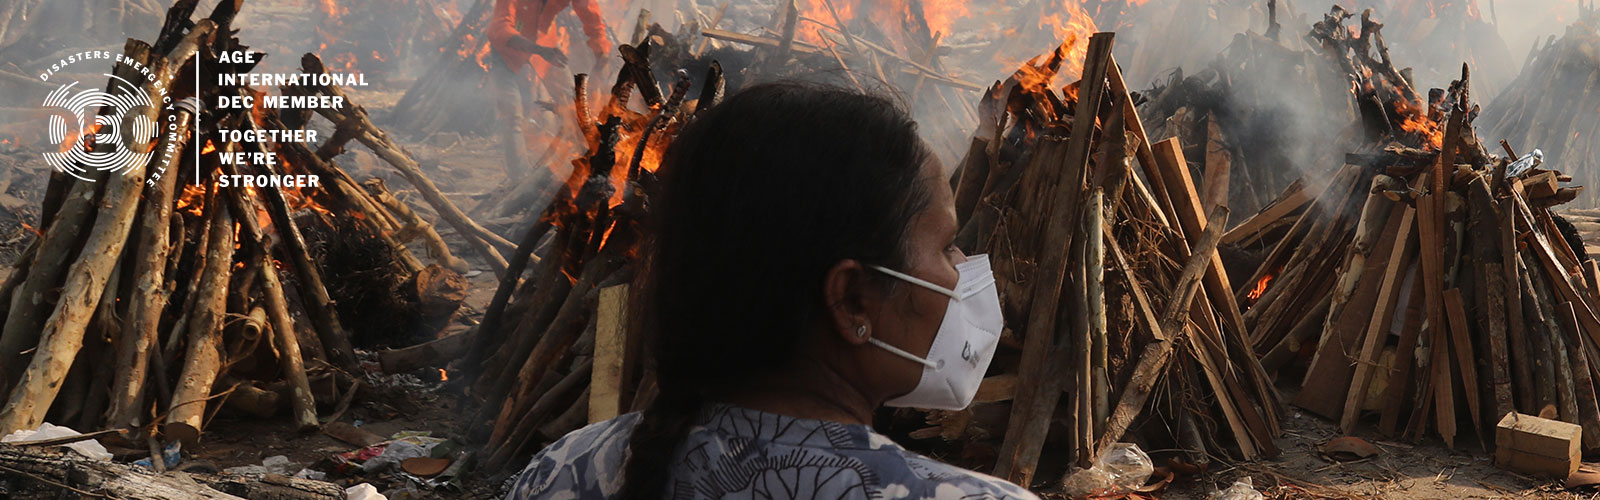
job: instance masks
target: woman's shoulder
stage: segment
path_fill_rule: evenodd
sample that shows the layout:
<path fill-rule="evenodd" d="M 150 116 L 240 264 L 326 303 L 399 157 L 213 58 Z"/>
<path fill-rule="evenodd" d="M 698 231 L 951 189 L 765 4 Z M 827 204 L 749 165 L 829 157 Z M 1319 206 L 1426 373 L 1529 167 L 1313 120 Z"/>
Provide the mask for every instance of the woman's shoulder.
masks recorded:
<path fill-rule="evenodd" d="M 636 412 L 588 425 L 565 435 L 536 454 L 517 478 L 506 499 L 525 499 L 540 498 L 559 493 L 573 493 L 579 498 L 606 498 L 616 493 L 621 484 L 619 470 L 626 452 L 628 439 L 639 418 Z"/>
<path fill-rule="evenodd" d="M 884 436 L 872 433 L 873 448 L 881 455 L 879 460 L 893 460 L 899 467 L 881 464 L 879 469 L 883 475 L 880 479 L 884 485 L 882 498 L 987 499 L 1038 499 L 1036 495 L 1014 484 L 993 476 L 951 465 L 905 449 Z"/>

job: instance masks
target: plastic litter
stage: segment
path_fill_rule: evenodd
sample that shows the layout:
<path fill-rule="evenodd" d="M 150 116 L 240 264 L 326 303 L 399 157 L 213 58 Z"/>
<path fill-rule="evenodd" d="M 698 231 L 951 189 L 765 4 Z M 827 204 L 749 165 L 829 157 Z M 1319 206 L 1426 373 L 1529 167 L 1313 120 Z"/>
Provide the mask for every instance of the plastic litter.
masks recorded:
<path fill-rule="evenodd" d="M 428 456 L 428 450 L 424 446 L 406 441 L 395 441 L 384 448 L 382 453 L 365 461 L 361 466 L 364 471 L 369 473 L 385 470 L 402 462 L 407 459 Z"/>
<path fill-rule="evenodd" d="M 297 476 L 302 472 L 302 468 L 284 455 L 265 457 L 260 465 L 250 465 L 226 468 L 223 472 L 230 474 L 258 475 L 271 474 L 277 474 L 287 476 Z"/>
<path fill-rule="evenodd" d="M 1115 443 L 1100 456 L 1090 469 L 1078 469 L 1067 476 L 1063 482 L 1063 491 L 1070 496 L 1076 498 L 1085 498 L 1093 495 L 1120 494 L 1131 492 L 1145 485 L 1154 470 L 1153 461 L 1137 445 L 1129 443 Z"/>
<path fill-rule="evenodd" d="M 18 430 L 0 438 L 0 442 L 9 442 L 32 441 L 61 438 L 81 435 L 82 433 L 68 427 L 54 425 L 46 422 L 33 430 Z M 63 445 L 89 458 L 100 460 L 111 460 L 114 456 L 105 447 L 95 440 L 89 439 Z"/>
<path fill-rule="evenodd" d="M 1535 167 L 1539 166 L 1543 163 L 1544 153 L 1539 149 L 1534 149 L 1532 152 L 1524 155 L 1508 166 L 1506 176 L 1513 177 L 1520 175 Z"/>
<path fill-rule="evenodd" d="M 386 496 L 382 494 L 372 485 L 368 483 L 361 483 L 345 489 L 346 500 L 388 500 Z"/>
<path fill-rule="evenodd" d="M 1228 488 L 1217 492 L 1211 495 L 1207 500 L 1264 500 L 1265 496 L 1254 488 L 1251 478 L 1247 476 L 1237 481 Z"/>
<path fill-rule="evenodd" d="M 164 467 L 168 470 L 172 470 L 176 468 L 181 460 L 180 449 L 181 451 L 181 441 L 174 441 L 163 449 L 162 454 Z M 135 461 L 134 465 L 154 470 L 154 467 L 150 457 L 146 457 Z"/>

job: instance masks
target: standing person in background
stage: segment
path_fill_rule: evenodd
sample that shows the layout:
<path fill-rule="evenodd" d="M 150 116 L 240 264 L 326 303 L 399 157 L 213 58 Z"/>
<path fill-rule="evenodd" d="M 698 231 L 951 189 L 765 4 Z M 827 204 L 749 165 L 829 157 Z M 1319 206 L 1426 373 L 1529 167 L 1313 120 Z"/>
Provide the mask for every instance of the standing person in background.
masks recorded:
<path fill-rule="evenodd" d="M 595 61 L 592 74 L 599 74 L 604 68 L 610 49 L 606 26 L 595 0 L 496 0 L 487 33 L 491 49 L 499 57 L 492 71 L 501 125 L 502 145 L 505 152 L 507 174 L 513 178 L 526 174 L 528 157 L 523 132 L 528 110 L 533 103 L 531 78 L 547 79 L 550 67 L 567 67 L 567 55 L 560 48 L 541 44 L 536 41 L 552 29 L 557 15 L 570 7 L 579 19 Z"/>

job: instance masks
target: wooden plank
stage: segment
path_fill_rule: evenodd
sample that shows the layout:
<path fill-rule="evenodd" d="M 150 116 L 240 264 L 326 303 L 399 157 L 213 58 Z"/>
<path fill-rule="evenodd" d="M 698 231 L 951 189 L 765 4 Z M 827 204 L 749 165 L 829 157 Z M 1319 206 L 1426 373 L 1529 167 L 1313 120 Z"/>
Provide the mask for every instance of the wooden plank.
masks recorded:
<path fill-rule="evenodd" d="M 1204 209 L 1177 138 L 1170 138 L 1154 145 L 1154 153 L 1173 205 L 1178 225 L 1183 228 L 1184 234 L 1201 234 L 1205 228 L 1206 222 L 1203 218 Z M 1233 296 L 1234 291 L 1228 280 L 1226 271 L 1219 256 L 1215 256 L 1205 276 L 1204 285 L 1209 295 L 1221 298 Z M 1235 301 L 1223 300 L 1214 304 L 1222 313 L 1225 331 L 1244 337 L 1248 330 L 1244 327 L 1245 323 Z"/>
<path fill-rule="evenodd" d="M 1296 180 L 1275 200 L 1256 214 L 1241 222 L 1224 234 L 1222 245 L 1249 245 L 1259 240 L 1264 233 L 1284 224 L 1291 224 L 1295 221 L 1291 216 L 1305 207 L 1313 200 L 1312 194 L 1305 189 L 1303 180 Z"/>
<path fill-rule="evenodd" d="M 1087 170 L 1092 133 L 1078 133 L 1069 138 L 1063 177 L 1053 187 L 1048 223 L 1043 235 L 1041 256 L 1033 289 L 1020 372 L 1024 386 L 1030 389 L 1019 393 L 1015 401 L 998 457 L 995 474 L 1017 484 L 1030 485 L 1065 377 L 1049 374 L 1060 370 L 1061 363 L 1050 363 L 1053 352 L 1067 350 L 1058 348 L 1056 321 L 1065 276 L 1069 266 L 1065 259 L 1070 252 L 1050 249 L 1069 249 L 1081 210 L 1078 206 Z M 1082 98 L 1079 102 L 1073 130 L 1092 131 L 1104 92 L 1104 77 L 1114 38 L 1114 33 L 1097 33 L 1091 37 L 1083 75 Z"/>
<path fill-rule="evenodd" d="M 1480 393 L 1475 364 L 1476 358 L 1473 353 L 1471 335 L 1461 293 L 1458 288 L 1451 288 L 1444 291 L 1444 302 L 1447 317 L 1463 386 L 1463 390 L 1472 419 L 1474 432 L 1481 438 L 1482 434 L 1479 430 L 1484 423 L 1480 405 Z"/>
<path fill-rule="evenodd" d="M 1014 374 L 1003 374 L 985 378 L 981 382 L 978 390 L 973 400 L 973 404 L 986 403 L 993 403 L 1012 400 L 1018 390 L 1018 376 Z"/>
<path fill-rule="evenodd" d="M 1449 337 L 1443 307 L 1444 247 L 1443 198 L 1446 194 L 1443 178 L 1439 176 L 1440 166 L 1436 164 L 1424 185 L 1431 186 L 1431 191 L 1418 199 L 1419 260 L 1422 268 L 1421 283 L 1424 291 L 1425 313 L 1430 334 L 1430 366 L 1437 429 L 1448 446 L 1453 448 L 1455 429 L 1454 402 L 1454 391 L 1451 382 L 1450 363 L 1438 361 L 1450 358 L 1447 348 Z"/>
<path fill-rule="evenodd" d="M 1420 339 L 1423 313 L 1423 292 L 1417 275 L 1421 270 L 1412 265 L 1410 272 L 1412 285 L 1404 312 L 1399 342 L 1396 349 L 1397 356 L 1387 376 L 1389 381 L 1384 394 L 1379 429 L 1386 436 L 1397 436 L 1400 413 L 1405 410 L 1407 397 L 1416 377 L 1413 376 L 1414 354 Z M 1415 399 L 1428 399 L 1420 396 Z"/>
<path fill-rule="evenodd" d="M 1534 175 L 1523 178 L 1522 182 L 1529 198 L 1541 198 L 1555 195 L 1559 188 L 1559 183 L 1556 173 L 1552 171 L 1545 171 Z"/>
<path fill-rule="evenodd" d="M 1203 206 L 1230 205 L 1231 155 L 1223 143 L 1221 131 L 1214 115 L 1207 113 L 1207 134 L 1205 156 L 1204 181 L 1202 185 L 1204 195 L 1201 200 Z"/>
<path fill-rule="evenodd" d="M 1167 190 L 1153 151 L 1153 147 L 1135 107 L 1130 105 L 1124 107 L 1126 128 L 1135 134 L 1139 141 L 1135 151 L 1135 156 L 1139 163 L 1144 174 L 1142 178 L 1151 183 L 1147 193 L 1159 209 L 1156 214 L 1162 217 L 1162 225 L 1171 226 L 1170 221 L 1165 220 L 1166 214 L 1175 214 L 1173 203 L 1168 197 Z M 1114 95 L 1123 102 L 1130 103 L 1134 102 L 1119 65 L 1113 55 L 1107 69 L 1107 79 Z M 1135 176 L 1136 185 L 1145 190 L 1141 176 Z"/>
<path fill-rule="evenodd" d="M 1341 427 L 1347 434 L 1353 430 L 1377 366 L 1377 357 L 1388 336 L 1394 310 L 1398 302 L 1401 284 L 1405 276 L 1403 271 L 1410 260 L 1411 251 L 1416 247 L 1411 235 L 1415 210 L 1408 206 L 1403 209 L 1399 226 L 1382 278 L 1370 317 L 1370 321 L 1362 337 L 1360 354 L 1355 360 L 1355 371 L 1349 383 L 1340 420 Z"/>
<path fill-rule="evenodd" d="M 1414 251 L 1415 209 L 1403 204 L 1390 209 L 1380 237 L 1370 256 L 1361 260 L 1358 267 L 1355 257 L 1361 254 L 1353 250 L 1350 260 L 1346 262 L 1344 272 L 1356 274 L 1355 288 L 1337 311 L 1330 307 L 1323 323 L 1319 339 L 1294 404 L 1313 413 L 1332 419 L 1342 419 L 1345 398 L 1326 396 L 1348 390 L 1357 365 L 1356 356 L 1361 354 L 1366 332 L 1370 329 L 1373 311 L 1376 307 L 1392 262 L 1399 261 L 1400 269 L 1409 269 L 1410 262 L 1405 262 Z M 1403 280 L 1408 276 L 1403 271 L 1398 279 Z"/>
<path fill-rule="evenodd" d="M 600 289 L 597 309 L 594 352 L 588 406 L 588 422 L 593 423 L 611 419 L 621 414 L 623 408 L 624 386 L 630 378 L 629 344 L 625 326 L 626 308 L 629 286 L 625 284 Z"/>

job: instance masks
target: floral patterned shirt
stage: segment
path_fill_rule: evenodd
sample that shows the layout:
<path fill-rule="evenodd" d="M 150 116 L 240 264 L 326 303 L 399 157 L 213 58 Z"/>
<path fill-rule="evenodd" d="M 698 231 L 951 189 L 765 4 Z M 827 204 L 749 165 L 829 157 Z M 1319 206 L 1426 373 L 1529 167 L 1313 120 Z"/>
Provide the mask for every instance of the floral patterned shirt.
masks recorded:
<path fill-rule="evenodd" d="M 790 417 L 727 405 L 715 405 L 704 411 L 676 453 L 669 492 L 662 492 L 665 499 L 1036 499 L 1036 495 L 1001 479 L 945 464 L 907 450 L 866 426 Z M 630 434 L 641 417 L 635 412 L 573 431 L 537 454 L 515 482 L 506 499 L 614 499 L 622 484 L 621 470 Z"/>

